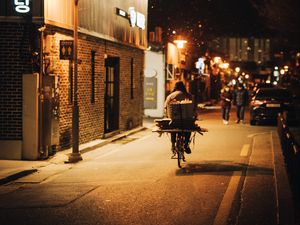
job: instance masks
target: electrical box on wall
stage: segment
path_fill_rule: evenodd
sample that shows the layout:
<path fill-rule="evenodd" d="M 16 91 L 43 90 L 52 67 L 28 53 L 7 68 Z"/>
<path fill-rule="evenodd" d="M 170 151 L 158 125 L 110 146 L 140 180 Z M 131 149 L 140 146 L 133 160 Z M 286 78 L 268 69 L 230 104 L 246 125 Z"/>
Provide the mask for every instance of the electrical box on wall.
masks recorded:
<path fill-rule="evenodd" d="M 44 97 L 43 112 L 43 139 L 44 149 L 47 149 L 49 156 L 55 153 L 59 147 L 59 101 L 58 80 L 58 76 L 45 76 L 43 80 Z"/>
<path fill-rule="evenodd" d="M 38 88 L 39 74 L 35 73 L 36 74 L 24 74 L 23 77 L 23 113 L 22 111 L 23 117 L 23 131 L 22 154 L 22 159 L 31 160 L 35 160 L 39 158 L 38 149 L 38 95 L 39 97 Z"/>

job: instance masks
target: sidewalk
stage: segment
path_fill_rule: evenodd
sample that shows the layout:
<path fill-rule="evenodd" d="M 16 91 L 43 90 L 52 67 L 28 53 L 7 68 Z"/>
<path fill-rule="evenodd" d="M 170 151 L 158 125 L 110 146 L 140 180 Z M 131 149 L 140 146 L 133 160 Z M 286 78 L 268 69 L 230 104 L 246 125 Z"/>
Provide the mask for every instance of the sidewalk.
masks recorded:
<path fill-rule="evenodd" d="M 72 148 L 65 150 L 57 152 L 54 156 L 52 156 L 45 160 L 30 161 L 22 160 L 0 160 L 0 185 L 2 185 L 23 177 L 36 172 L 40 169 L 49 166 L 53 164 L 62 164 L 68 161 L 68 157 L 71 152 L 72 154 Z M 79 146 L 79 150 L 81 154 L 94 150 L 105 145 L 109 143 L 125 137 L 140 131 L 145 130 L 153 125 L 153 118 L 144 118 L 142 127 L 138 127 L 129 131 L 125 131 L 112 137 L 105 139 L 101 139 L 93 141 L 83 144 Z"/>

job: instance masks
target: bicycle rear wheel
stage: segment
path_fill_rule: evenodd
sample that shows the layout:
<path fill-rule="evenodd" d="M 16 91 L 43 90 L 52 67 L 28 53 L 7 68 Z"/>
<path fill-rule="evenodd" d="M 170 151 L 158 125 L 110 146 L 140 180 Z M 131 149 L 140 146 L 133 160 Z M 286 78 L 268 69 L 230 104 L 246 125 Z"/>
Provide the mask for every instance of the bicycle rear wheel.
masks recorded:
<path fill-rule="evenodd" d="M 182 168 L 181 163 L 181 152 L 179 151 L 177 151 L 177 157 L 178 167 L 181 168 Z"/>
<path fill-rule="evenodd" d="M 181 164 L 181 160 L 185 162 L 184 151 L 184 138 L 182 134 L 178 134 L 176 140 L 176 147 L 177 159 L 178 167 L 181 168 L 182 168 Z"/>

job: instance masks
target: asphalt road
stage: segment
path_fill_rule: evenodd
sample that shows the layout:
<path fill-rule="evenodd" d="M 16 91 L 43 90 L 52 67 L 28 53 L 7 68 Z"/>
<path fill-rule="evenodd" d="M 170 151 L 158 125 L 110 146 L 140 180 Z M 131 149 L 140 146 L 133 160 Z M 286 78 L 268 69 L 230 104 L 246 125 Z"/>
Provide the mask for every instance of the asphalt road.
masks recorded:
<path fill-rule="evenodd" d="M 178 169 L 176 160 L 171 159 L 170 138 L 166 135 L 160 137 L 148 129 L 90 152 L 83 154 L 84 160 L 76 164 L 54 164 L 43 169 L 38 172 L 15 181 L 7 185 L 0 186 L 0 224 L 7 225 L 61 225 L 92 225 L 97 224 L 110 225 L 181 225 L 262 224 L 271 225 L 276 223 L 276 190 L 274 184 L 274 171 L 272 145 L 272 133 L 276 132 L 276 126 L 251 126 L 247 124 L 235 124 L 233 112 L 231 124 L 223 126 L 219 112 L 202 113 L 200 125 L 210 130 L 204 136 L 196 135 L 195 143 L 191 144 L 192 154 L 186 156 L 186 162 L 182 169 Z"/>

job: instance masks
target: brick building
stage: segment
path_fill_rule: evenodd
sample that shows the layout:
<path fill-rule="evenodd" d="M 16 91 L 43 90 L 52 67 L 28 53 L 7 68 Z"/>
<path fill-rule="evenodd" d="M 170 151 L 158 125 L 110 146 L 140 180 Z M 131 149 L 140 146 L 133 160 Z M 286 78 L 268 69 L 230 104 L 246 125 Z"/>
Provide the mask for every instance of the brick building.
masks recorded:
<path fill-rule="evenodd" d="M 15 159 L 37 159 L 45 156 L 45 152 L 54 146 L 59 146 L 63 149 L 72 146 L 72 109 L 74 97 L 73 62 L 66 59 L 73 54 L 72 44 L 69 49 L 66 44 L 73 40 L 73 16 L 74 0 L 56 0 L 17 1 L 18 5 L 13 1 L 6 0 L 0 2 L 0 158 Z M 147 31 L 146 27 L 147 9 L 148 1 L 131 1 L 117 0 L 112 2 L 103 0 L 94 1 L 80 0 L 79 5 L 78 76 L 79 132 L 80 143 L 84 143 L 94 140 L 104 138 L 117 132 L 142 125 L 143 107 L 143 79 L 144 51 L 147 46 Z M 57 142 L 53 141 L 57 135 Z"/>

